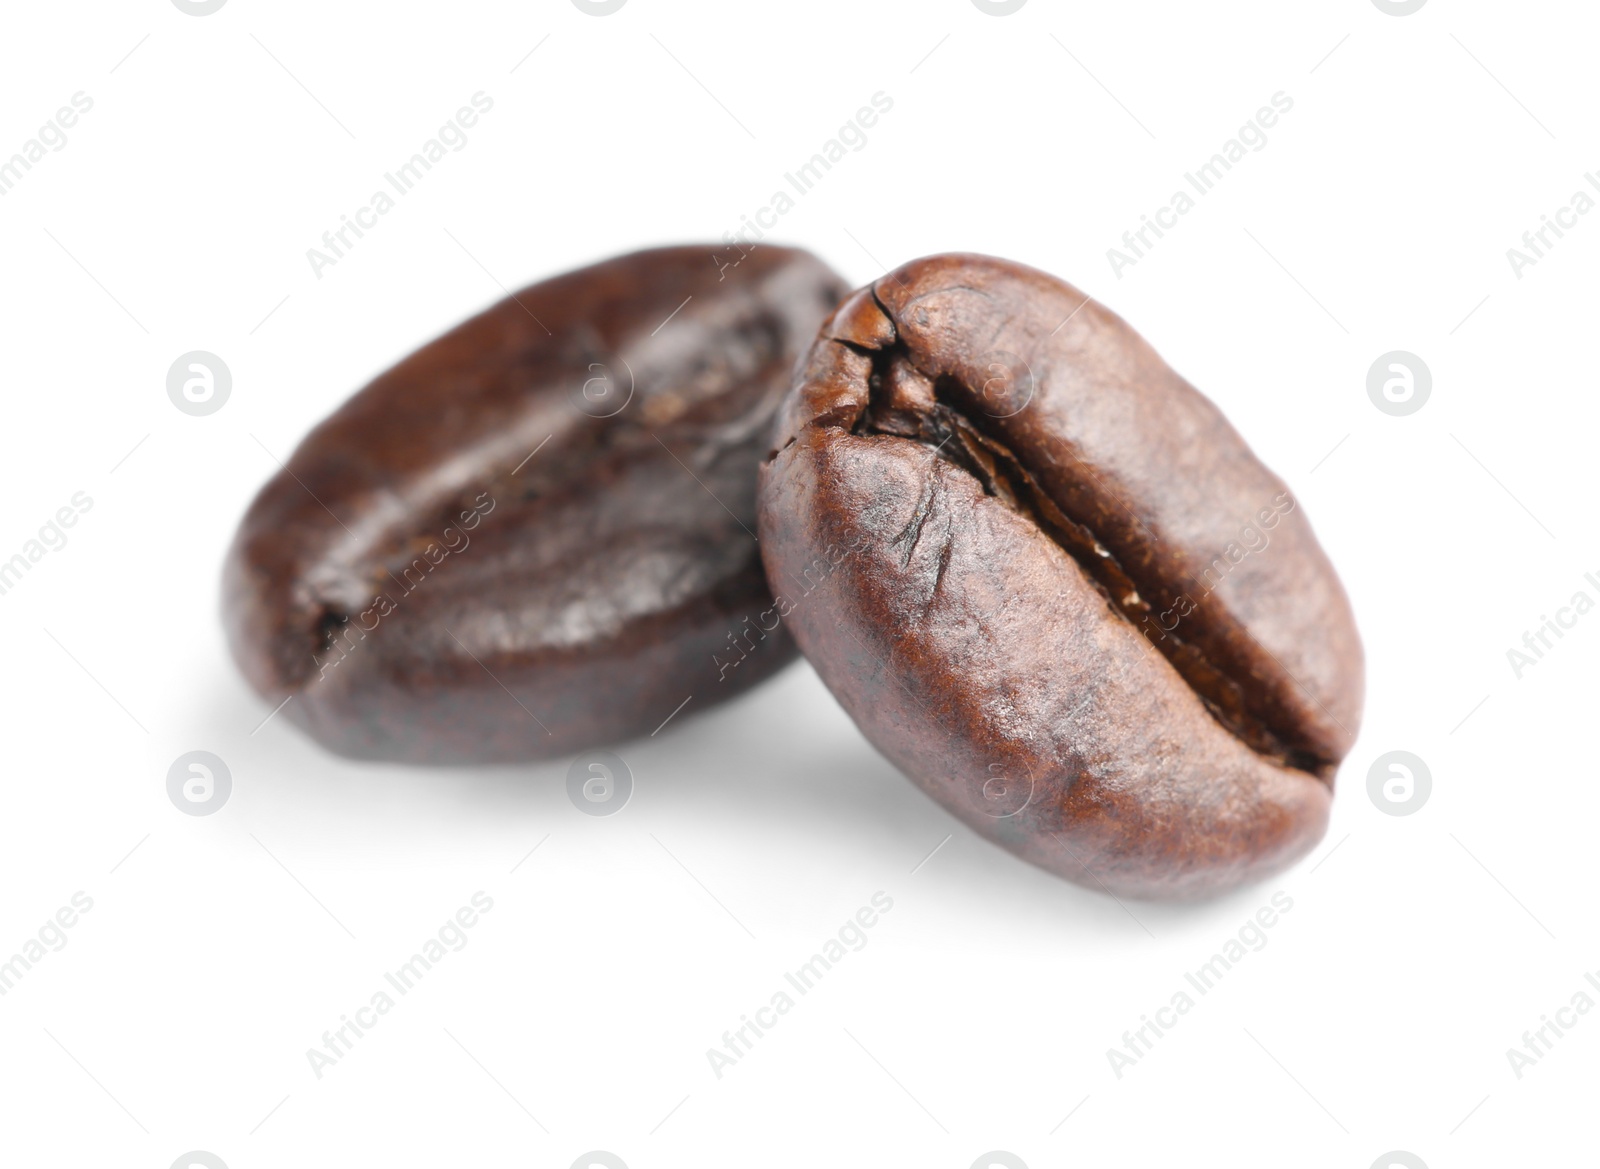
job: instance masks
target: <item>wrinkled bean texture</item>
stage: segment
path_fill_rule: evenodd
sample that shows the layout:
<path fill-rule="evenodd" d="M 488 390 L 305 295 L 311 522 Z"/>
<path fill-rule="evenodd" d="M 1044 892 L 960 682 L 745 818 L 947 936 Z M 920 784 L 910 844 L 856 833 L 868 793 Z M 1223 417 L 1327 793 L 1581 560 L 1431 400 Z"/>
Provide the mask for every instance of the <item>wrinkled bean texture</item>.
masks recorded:
<path fill-rule="evenodd" d="M 794 646 L 781 629 L 754 642 L 737 670 L 720 678 L 714 655 L 771 603 L 753 533 L 756 469 L 795 362 L 847 288 L 807 253 L 773 247 L 755 248 L 736 265 L 718 264 L 711 246 L 651 250 L 615 259 L 529 287 L 450 331 L 377 378 L 313 431 L 259 494 L 241 524 L 224 569 L 224 619 L 235 659 L 257 691 L 331 750 L 357 757 L 431 763 L 527 761 L 652 732 L 692 695 L 685 718 L 761 680 L 794 656 Z"/>
<path fill-rule="evenodd" d="M 981 833 L 1046 870 L 1119 896 L 1180 898 L 1210 895 L 1282 869 L 1312 848 L 1327 828 L 1334 772 L 1358 730 L 1363 688 L 1362 651 L 1347 598 L 1297 502 L 1210 402 L 1179 376 L 1122 320 L 1066 283 L 1018 264 L 967 254 L 917 260 L 853 295 L 822 328 L 780 416 L 759 491 L 760 544 L 775 591 L 814 581 L 786 618 L 803 651 L 870 740 L 910 778 Z"/>

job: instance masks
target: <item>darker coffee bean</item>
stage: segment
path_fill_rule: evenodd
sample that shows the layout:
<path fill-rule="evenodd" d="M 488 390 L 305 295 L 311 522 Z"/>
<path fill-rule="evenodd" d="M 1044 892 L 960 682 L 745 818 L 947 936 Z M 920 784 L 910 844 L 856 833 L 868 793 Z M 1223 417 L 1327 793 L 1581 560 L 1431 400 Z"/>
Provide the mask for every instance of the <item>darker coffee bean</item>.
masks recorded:
<path fill-rule="evenodd" d="M 1120 895 L 1178 897 L 1207 895 L 1286 867 L 1325 833 L 1334 772 L 1357 730 L 1363 687 L 1361 649 L 1349 604 L 1299 505 L 1220 414 L 1120 319 L 1063 282 L 1017 264 L 959 254 L 916 261 L 851 297 L 824 326 L 785 405 L 759 490 L 760 537 L 770 579 L 803 651 L 872 742 L 929 793 L 989 838 L 1058 875 Z"/>
<path fill-rule="evenodd" d="M 774 616 L 753 533 L 755 470 L 796 359 L 845 290 L 834 274 L 808 253 L 762 246 L 727 266 L 708 245 L 640 252 L 546 281 L 501 302 L 424 347 L 363 389 L 314 430 L 251 505 L 226 562 L 225 619 L 235 658 L 260 694 L 334 751 L 358 757 L 437 763 L 535 759 L 651 732 L 690 698 L 685 718 L 756 683 L 793 657 L 793 645 Z"/>

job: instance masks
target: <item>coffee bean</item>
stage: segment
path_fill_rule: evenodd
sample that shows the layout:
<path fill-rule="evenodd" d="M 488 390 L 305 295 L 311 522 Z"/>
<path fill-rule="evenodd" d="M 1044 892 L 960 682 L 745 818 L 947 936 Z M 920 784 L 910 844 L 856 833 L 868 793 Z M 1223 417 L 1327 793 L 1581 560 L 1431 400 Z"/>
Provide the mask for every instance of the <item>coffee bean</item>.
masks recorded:
<path fill-rule="evenodd" d="M 787 617 L 802 650 L 871 741 L 919 785 L 983 834 L 1049 871 L 1120 896 L 1185 897 L 1211 894 L 1281 869 L 1308 851 L 1325 833 L 1334 773 L 1358 727 L 1363 688 L 1361 648 L 1347 600 L 1298 503 L 1207 399 L 1181 378 L 1123 321 L 1067 284 L 1019 264 L 955 254 L 915 261 L 854 295 L 831 317 L 798 373 L 760 479 L 760 546 L 780 604 L 806 580 L 818 580 Z"/>
<path fill-rule="evenodd" d="M 363 389 L 314 430 L 255 500 L 238 531 L 225 571 L 225 619 L 235 658 L 260 695 L 330 748 L 350 756 L 434 763 L 533 760 L 651 732 L 689 700 L 684 719 L 760 681 L 793 657 L 792 641 L 774 618 L 753 532 L 755 474 L 772 418 L 794 365 L 846 288 L 807 253 L 761 245 L 733 264 L 708 245 L 627 255 L 526 288 L 425 346 Z"/>

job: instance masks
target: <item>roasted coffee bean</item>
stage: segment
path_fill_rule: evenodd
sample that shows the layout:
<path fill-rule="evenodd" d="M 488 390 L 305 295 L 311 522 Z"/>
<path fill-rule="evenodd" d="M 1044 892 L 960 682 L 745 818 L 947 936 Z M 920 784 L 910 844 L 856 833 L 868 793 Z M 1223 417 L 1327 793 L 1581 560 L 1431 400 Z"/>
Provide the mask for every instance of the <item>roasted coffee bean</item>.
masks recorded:
<path fill-rule="evenodd" d="M 794 656 L 793 644 L 774 618 L 753 532 L 756 469 L 792 367 L 847 288 L 807 253 L 762 245 L 733 263 L 711 246 L 645 250 L 525 288 L 427 345 L 365 387 L 313 431 L 255 500 L 238 531 L 225 571 L 225 620 L 235 658 L 258 693 L 323 744 L 349 756 L 434 763 L 531 760 L 651 732 L 692 696 L 685 718 L 760 681 Z"/>
<path fill-rule="evenodd" d="M 770 580 L 800 647 L 869 739 L 920 786 L 987 837 L 1052 872 L 1120 896 L 1204 896 L 1281 869 L 1308 851 L 1326 831 L 1334 772 L 1359 726 L 1363 657 L 1349 604 L 1299 505 L 1208 400 L 1181 378 L 1123 321 L 1067 284 L 1017 263 L 951 254 L 913 262 L 854 295 L 831 318 L 798 373 L 760 479 L 759 533 Z"/>

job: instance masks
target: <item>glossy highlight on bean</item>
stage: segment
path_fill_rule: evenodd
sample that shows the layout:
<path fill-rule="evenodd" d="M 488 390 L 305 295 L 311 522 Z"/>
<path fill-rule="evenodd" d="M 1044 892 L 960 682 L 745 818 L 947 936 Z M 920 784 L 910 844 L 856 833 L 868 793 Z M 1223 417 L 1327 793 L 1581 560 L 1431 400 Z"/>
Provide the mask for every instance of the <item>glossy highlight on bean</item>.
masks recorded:
<path fill-rule="evenodd" d="M 361 390 L 312 432 L 259 494 L 240 526 L 224 569 L 224 619 L 235 660 L 260 695 L 330 749 L 353 757 L 424 763 L 509 762 L 545 758 L 649 733 L 683 705 L 685 719 L 759 682 L 795 655 L 782 627 L 752 643 L 736 671 L 718 671 L 730 634 L 772 607 L 753 533 L 755 475 L 771 420 L 795 363 L 846 286 L 808 253 L 761 245 L 729 265 L 709 245 L 642 251 L 560 276 L 516 293 L 423 347 Z"/>

